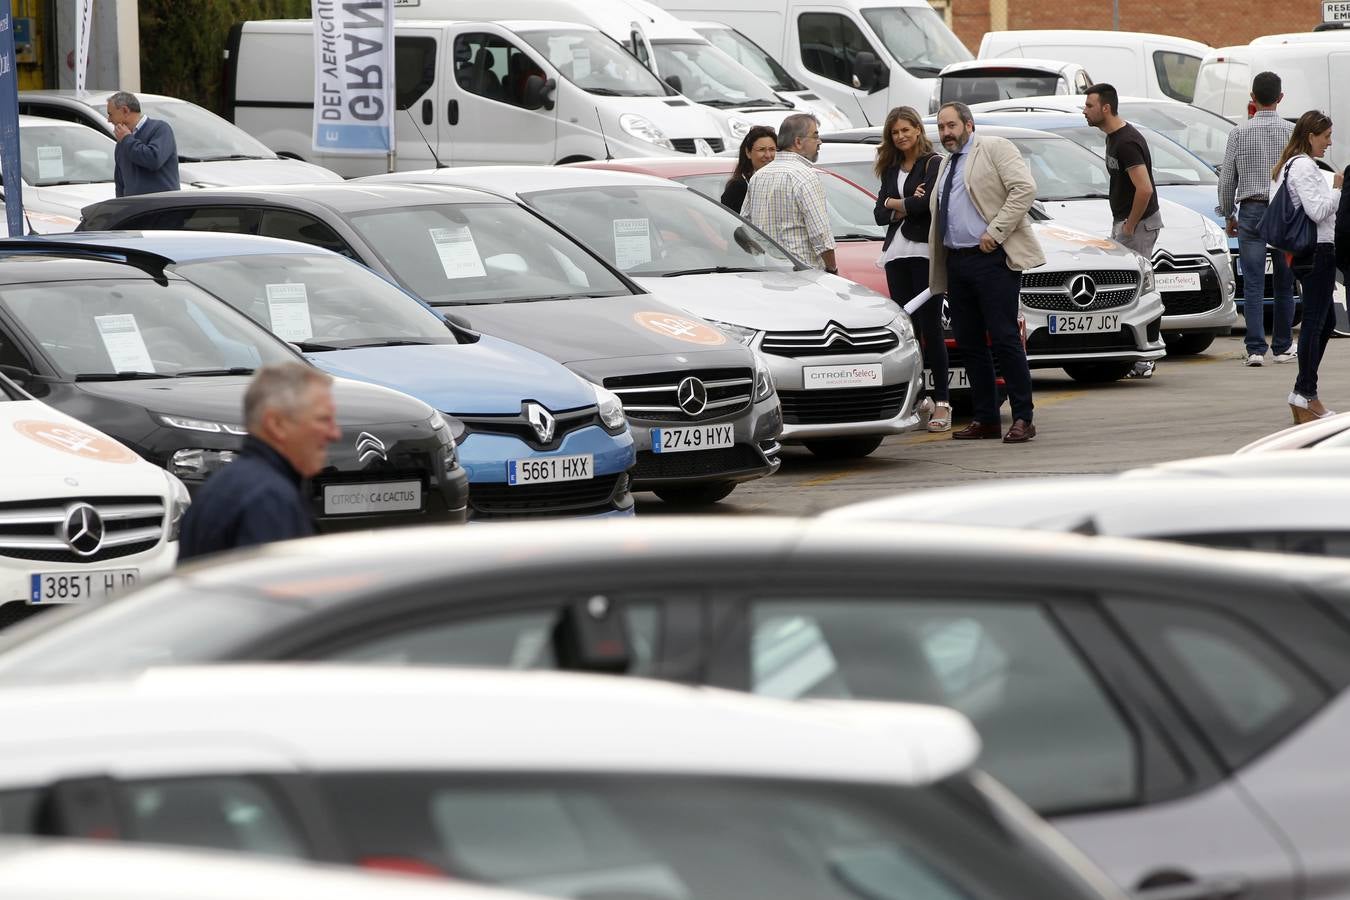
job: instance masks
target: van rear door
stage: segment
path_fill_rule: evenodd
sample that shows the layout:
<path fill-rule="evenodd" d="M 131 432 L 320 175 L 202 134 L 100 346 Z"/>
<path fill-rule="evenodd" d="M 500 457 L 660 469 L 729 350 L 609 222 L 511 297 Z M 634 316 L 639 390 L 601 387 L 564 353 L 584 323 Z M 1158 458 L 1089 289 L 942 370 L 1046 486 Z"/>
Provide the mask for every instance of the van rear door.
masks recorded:
<path fill-rule="evenodd" d="M 473 22 L 449 27 L 452 45 L 442 77 L 449 95 L 446 135 L 454 148 L 454 165 L 547 164 L 554 162 L 557 136 L 557 105 L 551 98 L 542 108 L 527 109 L 526 85 L 531 76 L 557 81 L 556 72 L 515 33 L 489 22 Z"/>

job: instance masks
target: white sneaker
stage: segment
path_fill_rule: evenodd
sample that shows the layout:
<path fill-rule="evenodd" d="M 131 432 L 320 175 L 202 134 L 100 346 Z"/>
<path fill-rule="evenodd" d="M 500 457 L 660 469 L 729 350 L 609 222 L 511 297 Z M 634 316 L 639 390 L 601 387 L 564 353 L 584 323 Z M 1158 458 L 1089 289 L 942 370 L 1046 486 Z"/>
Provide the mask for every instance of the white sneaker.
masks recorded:
<path fill-rule="evenodd" d="M 1264 355 L 1252 353 L 1247 356 L 1245 365 L 1249 367 L 1261 367 L 1264 363 Z"/>
<path fill-rule="evenodd" d="M 1136 361 L 1131 371 L 1127 374 L 1126 378 L 1137 379 L 1147 379 L 1153 377 L 1155 369 L 1155 362 L 1150 360 Z"/>
<path fill-rule="evenodd" d="M 1286 352 L 1273 355 L 1273 362 L 1281 364 L 1297 361 L 1297 348 L 1291 346 Z"/>

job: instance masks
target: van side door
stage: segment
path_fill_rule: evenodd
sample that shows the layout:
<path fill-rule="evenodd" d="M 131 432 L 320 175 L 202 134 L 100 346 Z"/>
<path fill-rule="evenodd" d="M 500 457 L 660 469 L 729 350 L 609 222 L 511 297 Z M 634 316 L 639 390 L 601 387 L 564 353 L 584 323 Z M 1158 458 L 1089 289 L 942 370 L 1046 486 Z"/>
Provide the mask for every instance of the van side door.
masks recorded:
<path fill-rule="evenodd" d="M 526 85 L 531 75 L 556 79 L 550 67 L 515 34 L 492 23 L 468 23 L 452 28 L 451 51 L 445 60 L 442 80 L 447 88 L 448 103 L 445 136 L 454 147 L 455 165 L 548 164 L 555 161 L 557 106 L 552 98 L 538 109 L 527 109 Z"/>

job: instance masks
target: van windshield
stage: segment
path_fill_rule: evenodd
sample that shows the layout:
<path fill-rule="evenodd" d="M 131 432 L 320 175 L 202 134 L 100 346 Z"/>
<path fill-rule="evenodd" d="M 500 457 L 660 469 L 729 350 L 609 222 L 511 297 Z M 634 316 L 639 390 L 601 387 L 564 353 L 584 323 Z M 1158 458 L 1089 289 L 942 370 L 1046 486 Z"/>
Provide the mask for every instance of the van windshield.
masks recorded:
<path fill-rule="evenodd" d="M 521 32 L 520 36 L 547 59 L 566 79 L 589 93 L 606 96 L 643 97 L 660 97 L 668 94 L 659 79 L 633 56 L 607 36 L 594 31 L 579 30 Z"/>
<path fill-rule="evenodd" d="M 718 27 L 696 29 L 713 45 L 731 57 L 777 91 L 805 91 L 806 87 L 790 75 L 774 58 L 743 34 L 732 28 Z"/>
<path fill-rule="evenodd" d="M 862 14 L 865 21 L 876 33 L 888 51 L 908 73 L 920 77 L 934 77 L 948 64 L 973 59 L 972 55 L 952 32 L 934 9 L 926 6 L 907 7 L 883 6 L 862 9 Z"/>
<path fill-rule="evenodd" d="M 721 51 L 706 42 L 654 42 L 654 49 L 658 69 L 664 78 L 679 77 L 679 91 L 696 102 L 716 108 L 726 108 L 754 105 L 766 105 L 790 108 L 790 104 L 776 98 L 771 87 Z"/>

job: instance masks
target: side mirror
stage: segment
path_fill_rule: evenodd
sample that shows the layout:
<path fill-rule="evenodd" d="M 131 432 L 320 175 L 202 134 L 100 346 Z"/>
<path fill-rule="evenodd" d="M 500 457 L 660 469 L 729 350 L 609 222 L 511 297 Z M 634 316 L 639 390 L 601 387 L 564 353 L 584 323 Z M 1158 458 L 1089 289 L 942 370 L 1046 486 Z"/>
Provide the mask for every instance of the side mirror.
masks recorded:
<path fill-rule="evenodd" d="M 463 344 L 475 343 L 480 339 L 481 335 L 473 329 L 470 322 L 458 314 L 448 312 L 440 314 L 448 327 L 454 333 L 458 341 Z"/>
<path fill-rule="evenodd" d="M 668 85 L 678 92 L 683 93 L 682 86 L 682 82 L 679 76 L 671 74 L 673 75 L 666 76 L 664 80 Z"/>
<path fill-rule="evenodd" d="M 554 108 L 554 101 L 550 96 L 556 87 L 556 81 L 552 78 L 546 79 L 536 74 L 532 74 L 526 78 L 523 94 L 523 104 L 526 109 L 535 110 L 542 108 L 550 110 Z"/>
<path fill-rule="evenodd" d="M 856 55 L 853 62 L 853 84 L 855 88 L 871 93 L 876 89 L 877 66 L 878 60 L 872 52 L 863 51 Z"/>
<path fill-rule="evenodd" d="M 890 77 L 889 76 L 889 69 L 885 64 L 878 60 L 875 64 L 875 88 L 877 91 L 885 89 L 889 86 Z"/>

